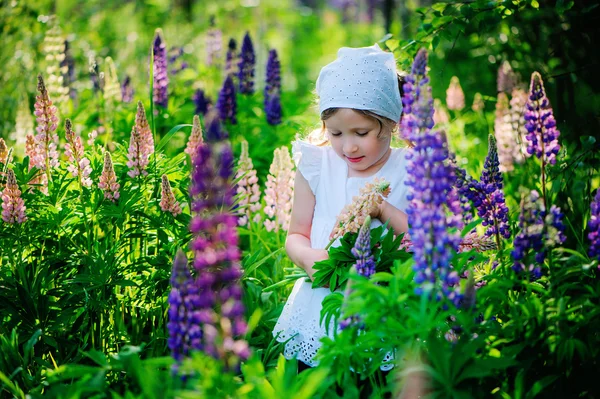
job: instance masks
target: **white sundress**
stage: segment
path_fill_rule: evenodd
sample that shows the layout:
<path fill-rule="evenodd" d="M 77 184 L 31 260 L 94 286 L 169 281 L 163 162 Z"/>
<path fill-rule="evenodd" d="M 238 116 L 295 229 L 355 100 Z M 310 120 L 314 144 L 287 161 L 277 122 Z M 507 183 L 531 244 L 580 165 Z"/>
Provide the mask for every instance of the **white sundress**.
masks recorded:
<path fill-rule="evenodd" d="M 337 216 L 346 204 L 351 203 L 354 196 L 359 195 L 359 189 L 376 177 L 381 177 L 390 182 L 391 192 L 386 201 L 404 212 L 408 205 L 407 194 L 408 188 L 404 183 L 407 171 L 405 158 L 408 149 L 400 148 L 393 148 L 390 157 L 381 169 L 370 177 L 348 177 L 348 168 L 346 162 L 338 156 L 330 146 L 319 147 L 302 141 L 296 141 L 292 143 L 293 157 L 299 171 L 308 182 L 316 200 L 311 230 L 311 248 L 324 249 L 329 242 L 329 236 L 334 226 Z M 272 333 L 280 343 L 287 341 L 284 351 L 285 358 L 290 359 L 295 358 L 312 367 L 317 366 L 318 362 L 313 359 L 321 345 L 320 339 L 327 335 L 325 327 L 319 324 L 323 300 L 330 292 L 330 288 L 312 288 L 312 282 L 307 282 L 302 278 L 296 282 Z M 387 354 L 381 369 L 386 370 L 393 368 L 393 364 L 384 364 L 394 358 L 392 354 Z M 371 229 L 381 225 L 380 220 L 373 220 Z M 333 339 L 333 320 L 329 328 L 329 336 Z"/>

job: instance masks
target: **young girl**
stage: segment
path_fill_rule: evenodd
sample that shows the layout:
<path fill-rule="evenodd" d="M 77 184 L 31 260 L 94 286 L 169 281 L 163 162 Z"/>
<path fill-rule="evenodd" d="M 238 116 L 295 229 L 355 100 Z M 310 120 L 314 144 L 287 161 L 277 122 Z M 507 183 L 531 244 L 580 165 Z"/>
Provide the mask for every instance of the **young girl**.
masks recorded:
<path fill-rule="evenodd" d="M 390 148 L 392 134 L 400 119 L 402 111 L 401 86 L 393 54 L 382 51 L 377 44 L 366 48 L 341 48 L 335 61 L 325 66 L 321 71 L 316 85 L 322 122 L 322 132 L 331 146 L 318 146 L 301 141 L 292 142 L 292 150 L 297 163 L 292 214 L 286 242 L 286 251 L 291 260 L 313 278 L 315 262 L 329 258 L 326 247 L 338 215 L 366 183 L 378 176 L 390 181 L 391 193 L 378 209 L 372 211 L 372 229 L 387 221 L 395 233 L 408 231 L 407 218 L 404 212 L 408 204 L 406 197 L 407 189 L 403 182 L 406 175 L 406 149 Z M 294 286 L 273 332 L 279 342 L 286 342 L 284 356 L 289 359 L 294 357 L 312 368 L 317 365 L 314 357 L 321 345 L 320 339 L 327 334 L 325 327 L 319 323 L 323 299 L 331 292 L 328 288 L 312 288 L 312 283 L 300 278 Z"/>

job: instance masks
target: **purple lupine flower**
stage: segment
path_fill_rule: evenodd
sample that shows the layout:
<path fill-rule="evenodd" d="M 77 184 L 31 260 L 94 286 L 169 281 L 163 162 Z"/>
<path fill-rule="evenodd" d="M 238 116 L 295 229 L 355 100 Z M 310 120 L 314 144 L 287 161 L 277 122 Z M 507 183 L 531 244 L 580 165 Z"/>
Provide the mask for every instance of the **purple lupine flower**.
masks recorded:
<path fill-rule="evenodd" d="M 426 70 L 427 64 L 427 51 L 424 49 L 419 49 L 412 65 L 411 72 L 407 77 L 403 86 L 404 94 L 402 99 L 403 105 L 403 113 L 401 121 L 401 128 L 400 133 L 402 138 L 411 140 L 414 133 L 419 130 L 430 129 L 434 126 L 433 116 L 434 112 L 433 103 L 429 81 Z M 415 102 L 424 97 L 424 103 L 420 106 Z"/>
<path fill-rule="evenodd" d="M 600 261 L 600 188 L 598 188 L 595 197 L 591 204 L 591 212 L 590 219 L 588 223 L 588 238 L 590 242 L 589 255 L 591 258 L 595 257 Z"/>
<path fill-rule="evenodd" d="M 230 74 L 237 75 L 234 70 L 235 66 L 237 66 L 238 61 L 237 48 L 237 43 L 234 38 L 230 38 L 228 45 L 228 49 L 226 55 L 225 70 L 225 74 L 228 75 Z"/>
<path fill-rule="evenodd" d="M 153 44 L 153 72 L 152 70 L 153 77 L 153 99 L 155 104 L 164 108 L 167 108 L 168 104 L 168 65 L 166 45 L 162 36 L 162 31 L 158 28 L 155 33 Z"/>
<path fill-rule="evenodd" d="M 372 22 L 374 18 L 375 10 L 380 6 L 381 0 L 367 0 L 367 20 L 368 22 Z"/>
<path fill-rule="evenodd" d="M 170 72 L 173 76 L 174 75 L 189 67 L 188 63 L 181 59 L 184 53 L 183 47 L 176 46 L 171 48 L 168 53 L 168 63 L 171 67 Z"/>
<path fill-rule="evenodd" d="M 252 41 L 248 32 L 246 32 L 245 36 L 244 36 L 240 53 L 240 59 L 238 65 L 239 69 L 238 73 L 239 85 L 239 89 L 240 93 L 246 95 L 254 93 L 254 80 L 256 59 Z"/>
<path fill-rule="evenodd" d="M 203 89 L 197 89 L 193 96 L 193 101 L 195 105 L 195 114 L 199 114 L 206 115 L 212 103 L 209 97 L 205 93 Z"/>
<path fill-rule="evenodd" d="M 209 21 L 210 29 L 207 31 L 205 43 L 206 47 L 206 65 L 211 66 L 216 65 L 219 61 L 221 57 L 222 45 L 222 31 L 216 27 L 214 15 L 211 15 Z"/>
<path fill-rule="evenodd" d="M 241 301 L 242 290 L 239 281 L 241 274 L 239 262 L 240 258 L 240 251 L 238 247 L 237 218 L 233 211 L 235 189 L 232 183 L 234 158 L 230 145 L 224 141 L 226 135 L 221 128 L 216 111 L 211 111 L 207 117 L 206 143 L 199 146 L 195 155 L 190 192 L 192 199 L 192 220 L 190 226 L 193 237 L 191 248 L 194 252 L 193 265 L 197 273 L 196 284 L 199 290 L 201 301 L 196 304 L 203 333 L 203 350 L 215 358 L 223 359 L 227 367 L 235 368 L 239 359 L 244 359 L 249 355 L 247 343 L 238 337 L 247 332 L 244 318 L 244 307 Z"/>
<path fill-rule="evenodd" d="M 473 211 L 470 202 L 472 199 L 473 194 L 472 193 L 473 179 L 468 175 L 464 169 L 457 166 L 454 160 L 453 161 L 454 172 L 456 177 L 455 187 L 459 198 L 463 222 L 465 224 L 473 222 Z"/>
<path fill-rule="evenodd" d="M 446 137 L 443 132 L 431 130 L 433 123 L 433 101 L 426 71 L 427 52 L 420 48 L 413 64 L 412 71 L 407 80 L 403 101 L 408 112 L 403 119 L 404 134 L 414 143 L 414 148 L 407 155 L 409 173 L 406 182 L 409 187 L 408 198 L 410 202 L 407 212 L 411 224 L 409 228 L 409 234 L 412 239 L 416 274 L 415 280 L 419 284 L 418 293 L 435 293 L 438 298 L 437 285 L 441 284 L 441 293 L 458 306 L 460 295 L 457 285 L 459 278 L 457 273 L 451 269 L 450 260 L 458 248 L 460 241 L 460 234 L 455 230 L 462 226 L 460 203 L 457 191 L 452 189 L 456 179 L 454 169 L 448 162 L 449 154 Z"/>
<path fill-rule="evenodd" d="M 551 106 L 545 92 L 542 77 L 538 72 L 534 72 L 531 77 L 529 95 L 524 116 L 526 122 L 525 127 L 528 133 L 526 137 L 528 144 L 527 150 L 529 154 L 534 154 L 540 159 L 542 159 L 544 165 L 549 163 L 553 165 L 556 163 L 556 154 L 558 154 L 560 147 L 558 140 L 560 133 L 556 127 L 556 123 Z"/>
<path fill-rule="evenodd" d="M 554 205 L 550 208 L 550 212 L 546 212 L 543 201 L 540 201 L 540 196 L 537 191 L 532 190 L 527 197 L 522 199 L 519 221 L 519 233 L 515 236 L 513 248 L 511 255 L 514 261 L 512 268 L 516 273 L 528 272 L 531 280 L 538 280 L 542 275 L 542 271 L 541 267 L 545 260 L 547 252 L 555 246 L 564 242 L 566 238 L 564 234 L 565 227 L 562 221 L 563 215 L 558 207 Z M 533 257 L 534 261 L 529 260 Z"/>
<path fill-rule="evenodd" d="M 126 75 L 121 86 L 121 88 L 122 102 L 126 103 L 130 103 L 133 101 L 133 97 L 134 91 L 132 86 L 131 85 L 131 80 L 129 75 Z"/>
<path fill-rule="evenodd" d="M 280 98 L 278 94 L 275 94 L 271 96 L 269 101 L 265 109 L 267 122 L 271 125 L 277 125 L 281 123 L 282 119 L 282 112 Z"/>
<path fill-rule="evenodd" d="M 60 63 L 60 68 L 64 71 L 62 74 L 63 79 L 63 83 L 65 87 L 69 88 L 69 96 L 72 100 L 76 98 L 76 92 L 72 86 L 76 79 L 75 74 L 75 63 L 70 46 L 68 40 L 64 40 L 64 59 Z"/>
<path fill-rule="evenodd" d="M 267 122 L 272 125 L 276 125 L 281 123 L 281 104 L 280 100 L 281 86 L 281 79 L 280 64 L 276 50 L 273 49 L 269 51 L 269 56 L 266 69 L 266 82 L 264 92 L 264 107 L 267 118 Z"/>
<path fill-rule="evenodd" d="M 216 105 L 216 107 L 219 113 L 219 117 L 221 121 L 228 121 L 232 124 L 237 124 L 236 114 L 237 112 L 237 104 L 235 86 L 232 79 L 231 75 L 228 75 L 224 82 L 219 94 Z"/>

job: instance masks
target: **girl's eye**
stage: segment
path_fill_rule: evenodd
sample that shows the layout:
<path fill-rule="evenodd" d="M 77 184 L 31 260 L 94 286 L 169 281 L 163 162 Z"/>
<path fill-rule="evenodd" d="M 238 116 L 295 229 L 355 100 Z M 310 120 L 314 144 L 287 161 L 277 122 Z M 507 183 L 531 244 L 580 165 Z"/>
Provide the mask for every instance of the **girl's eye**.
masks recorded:
<path fill-rule="evenodd" d="M 365 136 L 369 133 L 367 132 L 357 132 L 357 135 L 363 137 L 361 136 Z"/>
<path fill-rule="evenodd" d="M 341 133 L 336 133 L 330 132 L 331 135 L 335 137 L 341 136 Z"/>

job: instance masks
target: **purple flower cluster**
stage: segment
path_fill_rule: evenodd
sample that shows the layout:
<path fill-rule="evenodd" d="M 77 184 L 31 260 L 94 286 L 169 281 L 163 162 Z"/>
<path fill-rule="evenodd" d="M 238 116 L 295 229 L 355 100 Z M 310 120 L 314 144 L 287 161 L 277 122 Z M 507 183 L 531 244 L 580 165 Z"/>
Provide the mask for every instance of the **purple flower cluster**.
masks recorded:
<path fill-rule="evenodd" d="M 182 60 L 183 54 L 184 56 L 184 51 L 183 47 L 173 47 L 169 50 L 168 63 L 171 67 L 170 73 L 174 75 L 180 72 L 189 67 L 189 65 L 186 61 Z"/>
<path fill-rule="evenodd" d="M 237 55 L 237 43 L 234 38 L 231 38 L 228 43 L 228 49 L 226 53 L 225 70 L 225 75 L 233 74 L 235 75 L 234 67 L 236 66 L 237 62 L 236 63 Z"/>
<path fill-rule="evenodd" d="M 264 104 L 267 121 L 270 125 L 277 125 L 281 123 L 281 103 L 280 99 L 281 87 L 281 78 L 280 63 L 276 49 L 270 50 L 266 68 L 266 83 L 264 91 Z"/>
<path fill-rule="evenodd" d="M 530 89 L 524 116 L 526 122 L 525 127 L 527 131 L 526 139 L 528 140 L 527 152 L 543 160 L 544 165 L 548 163 L 554 165 L 556 162 L 556 154 L 558 154 L 560 147 L 558 140 L 560 133 L 556 127 L 556 123 L 551 106 L 545 92 L 542 77 L 538 72 L 534 72 L 531 77 Z"/>
<path fill-rule="evenodd" d="M 155 104 L 164 108 L 167 108 L 168 104 L 168 65 L 166 45 L 162 37 L 160 29 L 156 29 L 153 45 L 153 100 Z"/>
<path fill-rule="evenodd" d="M 237 124 L 236 114 L 237 112 L 237 107 L 236 92 L 234 83 L 231 75 L 228 75 L 225 80 L 221 89 L 219 93 L 216 105 L 219 115 L 219 117 L 223 122 L 228 121 L 232 124 Z"/>
<path fill-rule="evenodd" d="M 562 221 L 563 215 L 560 209 L 554 205 L 551 207 L 549 212 L 546 211 L 537 191 L 532 190 L 528 196 L 522 200 L 519 221 L 520 232 L 515 236 L 514 243 L 514 247 L 511 255 L 514 261 L 512 268 L 516 273 L 528 272 L 531 280 L 539 279 L 542 275 L 541 265 L 543 265 L 548 251 L 555 246 L 564 242 L 566 238 L 564 234 L 565 227 Z M 533 255 L 535 261 L 526 266 L 526 265 L 529 255 Z"/>
<path fill-rule="evenodd" d="M 473 221 L 473 211 L 471 206 L 473 187 L 477 182 L 468 175 L 464 169 L 459 167 L 453 162 L 455 176 L 456 176 L 455 186 L 459 198 L 462 216 L 464 225 Z"/>
<path fill-rule="evenodd" d="M 240 53 L 240 59 L 238 64 L 239 70 L 238 72 L 239 86 L 240 93 L 246 95 L 254 93 L 254 80 L 256 59 L 252 41 L 248 32 L 244 36 Z"/>
<path fill-rule="evenodd" d="M 434 125 L 433 116 L 434 112 L 432 96 L 426 69 L 427 65 L 427 51 L 421 48 L 417 53 L 412 66 L 410 74 L 406 77 L 406 81 L 403 86 L 404 94 L 402 99 L 403 107 L 403 115 L 401 121 L 401 128 L 400 133 L 403 138 L 413 140 L 412 136 L 425 129 L 431 129 Z"/>
<path fill-rule="evenodd" d="M 599 188 L 594 199 L 591 204 L 591 214 L 590 219 L 588 223 L 588 228 L 589 232 L 588 237 L 590 244 L 589 253 L 590 257 L 595 257 L 600 261 L 600 188 Z"/>
<path fill-rule="evenodd" d="M 462 227 L 461 209 L 457 191 L 452 188 L 456 178 L 454 169 L 449 162 L 449 154 L 446 136 L 443 132 L 430 130 L 433 126 L 433 101 L 426 71 L 427 55 L 425 49 L 419 49 L 412 67 L 412 71 L 407 80 L 403 101 L 405 112 L 402 122 L 403 132 L 414 144 L 414 148 L 407 156 L 409 173 L 406 182 L 409 187 L 408 198 L 410 202 L 407 212 L 410 221 L 409 232 L 413 245 L 416 275 L 415 280 L 420 286 L 417 293 L 432 294 L 441 297 L 437 291 L 440 284 L 443 295 L 458 306 L 461 297 L 457 284 L 459 280 L 458 274 L 451 269 L 450 260 L 458 248 L 460 241 L 460 234 L 455 230 Z"/>
<path fill-rule="evenodd" d="M 132 86 L 131 85 L 131 80 L 129 75 L 126 75 L 121 85 L 121 89 L 122 101 L 125 103 L 131 103 L 133 100 L 134 91 Z"/>
<path fill-rule="evenodd" d="M 241 301 L 242 291 L 239 281 L 241 274 L 239 262 L 240 252 L 238 247 L 237 218 L 231 211 L 234 203 L 235 190 L 232 182 L 234 158 L 230 145 L 224 141 L 226 134 L 221 128 L 216 112 L 210 112 L 207 118 L 206 144 L 200 145 L 195 155 L 190 192 L 192 199 L 192 218 L 190 229 L 194 237 L 190 247 L 195 253 L 193 265 L 197 273 L 196 283 L 202 298 L 202 305 L 199 309 L 203 316 L 203 350 L 214 357 L 225 361 L 226 367 L 235 368 L 239 359 L 246 359 L 249 354 L 247 343 L 237 337 L 245 334 L 247 328 L 244 319 L 244 307 Z"/>
<path fill-rule="evenodd" d="M 195 105 L 195 114 L 198 115 L 203 114 L 201 115 L 206 115 L 212 104 L 210 99 L 205 93 L 203 89 L 197 89 L 194 94 L 192 98 Z"/>

